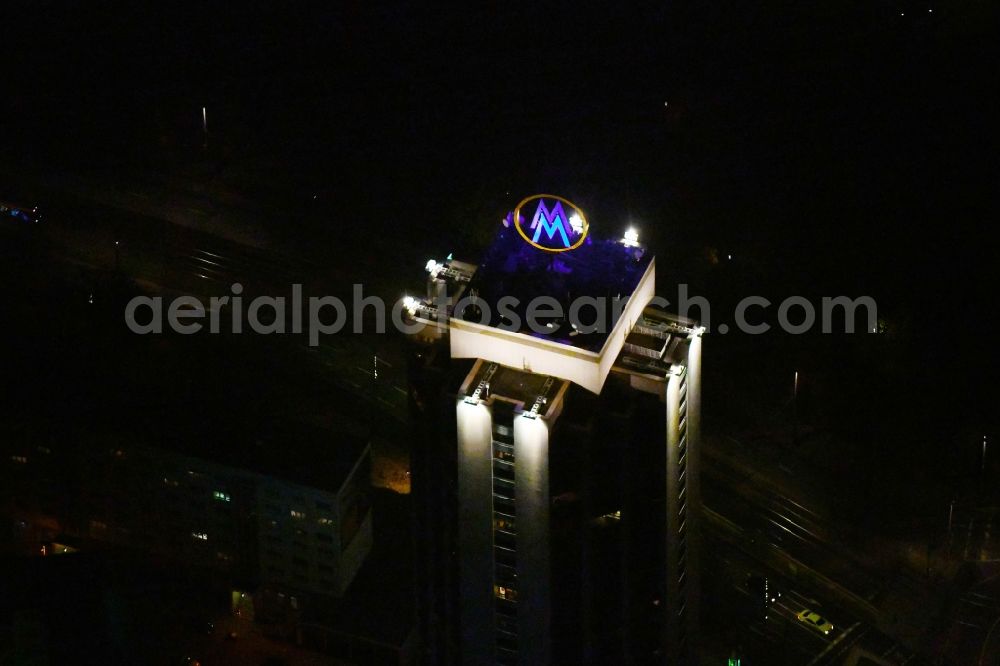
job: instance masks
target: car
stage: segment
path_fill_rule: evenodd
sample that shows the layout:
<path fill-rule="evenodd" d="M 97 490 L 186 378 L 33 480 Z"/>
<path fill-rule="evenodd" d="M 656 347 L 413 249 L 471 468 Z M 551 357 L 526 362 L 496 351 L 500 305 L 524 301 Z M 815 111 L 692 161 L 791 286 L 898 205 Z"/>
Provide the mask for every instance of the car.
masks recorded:
<path fill-rule="evenodd" d="M 804 623 L 809 627 L 825 635 L 829 635 L 834 627 L 830 622 L 812 610 L 807 609 L 803 609 L 796 616 L 799 621 Z"/>

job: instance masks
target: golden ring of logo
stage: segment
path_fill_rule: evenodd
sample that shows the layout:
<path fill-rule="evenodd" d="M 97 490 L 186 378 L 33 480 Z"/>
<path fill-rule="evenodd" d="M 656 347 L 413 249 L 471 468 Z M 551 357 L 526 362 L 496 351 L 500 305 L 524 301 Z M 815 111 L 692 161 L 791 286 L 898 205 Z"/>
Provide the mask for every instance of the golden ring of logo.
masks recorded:
<path fill-rule="evenodd" d="M 518 232 L 526 242 L 539 249 L 549 252 L 563 252 L 572 250 L 580 246 L 585 239 L 589 231 L 589 224 L 586 219 L 585 215 L 581 209 L 569 200 L 556 195 L 546 194 L 535 194 L 527 197 L 520 202 L 514 210 L 514 224 Z M 524 205 L 537 199 L 549 199 L 556 200 L 571 208 L 580 218 L 582 222 L 582 231 L 579 238 L 575 243 L 568 247 L 562 248 L 555 248 L 547 247 L 535 242 L 526 234 L 521 225 L 521 210 Z"/>

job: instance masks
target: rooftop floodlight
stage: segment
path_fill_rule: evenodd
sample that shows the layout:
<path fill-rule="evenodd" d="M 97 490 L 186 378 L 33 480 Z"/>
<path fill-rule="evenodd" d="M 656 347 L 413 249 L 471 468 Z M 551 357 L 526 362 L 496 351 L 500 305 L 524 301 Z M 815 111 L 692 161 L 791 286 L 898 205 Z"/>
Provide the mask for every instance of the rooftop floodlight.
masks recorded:
<path fill-rule="evenodd" d="M 583 220 L 578 214 L 574 213 L 569 218 L 569 222 L 573 231 L 577 234 L 581 234 L 583 231 Z"/>
<path fill-rule="evenodd" d="M 639 238 L 637 230 L 633 227 L 630 227 L 624 234 L 622 241 L 625 245 L 633 247 L 638 245 L 638 238 Z"/>
<path fill-rule="evenodd" d="M 425 269 L 432 274 L 438 266 L 436 260 L 430 258 L 425 265 Z"/>
<path fill-rule="evenodd" d="M 413 315 L 416 311 L 418 307 L 418 303 L 414 297 L 406 295 L 403 299 L 403 307 L 408 311 L 410 315 Z"/>
<path fill-rule="evenodd" d="M 486 370 L 472 395 L 464 397 L 464 402 L 468 404 L 478 405 L 481 401 L 481 397 L 485 390 L 488 395 L 489 384 L 492 377 L 496 372 L 498 368 L 497 364 L 491 364 Z"/>
<path fill-rule="evenodd" d="M 521 412 L 523 417 L 531 419 L 538 419 L 540 412 L 542 406 L 548 403 L 547 393 L 551 388 L 554 382 L 553 377 L 548 377 L 543 385 L 541 392 L 538 394 L 530 411 Z"/>

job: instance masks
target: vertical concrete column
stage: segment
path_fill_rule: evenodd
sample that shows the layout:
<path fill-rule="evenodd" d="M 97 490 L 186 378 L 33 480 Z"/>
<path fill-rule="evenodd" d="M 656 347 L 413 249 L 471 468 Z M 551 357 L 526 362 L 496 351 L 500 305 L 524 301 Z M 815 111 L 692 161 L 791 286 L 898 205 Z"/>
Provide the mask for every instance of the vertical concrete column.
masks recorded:
<path fill-rule="evenodd" d="M 687 415 L 688 461 L 687 465 L 688 525 L 688 560 L 686 570 L 688 583 L 686 587 L 689 616 L 687 620 L 689 642 L 697 636 L 700 619 L 700 601 L 701 581 L 700 577 L 702 510 L 702 498 L 700 482 L 701 452 L 701 386 L 702 336 L 698 334 L 691 339 L 688 351 L 687 366 Z"/>
<path fill-rule="evenodd" d="M 549 472 L 549 427 L 544 419 L 514 416 L 514 441 L 516 462 L 517 548 L 519 663 L 528 666 L 550 663 L 551 591 L 551 570 Z"/>
<path fill-rule="evenodd" d="M 666 522 L 665 529 L 666 547 L 666 601 L 665 652 L 668 656 L 667 663 L 678 663 L 676 656 L 681 636 L 679 624 L 679 613 L 684 603 L 678 592 L 679 564 L 679 507 L 678 468 L 680 432 L 680 391 L 683 369 L 675 365 L 668 376 L 665 390 L 666 448 Z"/>
<path fill-rule="evenodd" d="M 492 495 L 492 415 L 485 403 L 470 404 L 459 398 L 456 409 L 458 460 L 458 525 L 460 556 L 461 632 L 462 663 L 471 666 L 494 664 L 495 643 L 493 592 Z"/>

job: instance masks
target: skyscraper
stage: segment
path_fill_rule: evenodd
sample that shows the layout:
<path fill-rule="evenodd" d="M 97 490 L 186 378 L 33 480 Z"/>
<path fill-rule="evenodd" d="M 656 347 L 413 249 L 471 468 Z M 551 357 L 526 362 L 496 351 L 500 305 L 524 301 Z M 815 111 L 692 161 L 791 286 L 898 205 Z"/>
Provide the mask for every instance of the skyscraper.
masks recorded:
<path fill-rule="evenodd" d="M 413 469 L 421 630 L 427 662 L 475 664 L 617 663 L 694 663 L 692 644 L 698 618 L 698 454 L 701 328 L 655 304 L 655 262 L 630 231 L 622 240 L 594 240 L 582 211 L 564 198 L 542 195 L 526 199 L 506 220 L 478 266 L 452 260 L 430 262 L 426 297 L 410 299 L 411 393 L 415 438 Z"/>

